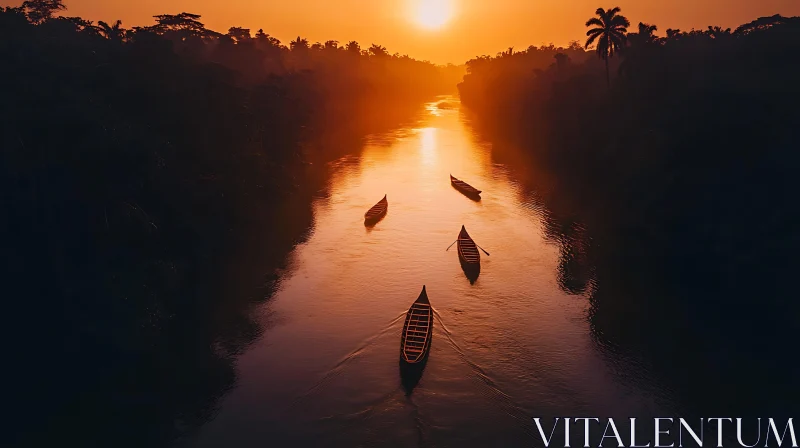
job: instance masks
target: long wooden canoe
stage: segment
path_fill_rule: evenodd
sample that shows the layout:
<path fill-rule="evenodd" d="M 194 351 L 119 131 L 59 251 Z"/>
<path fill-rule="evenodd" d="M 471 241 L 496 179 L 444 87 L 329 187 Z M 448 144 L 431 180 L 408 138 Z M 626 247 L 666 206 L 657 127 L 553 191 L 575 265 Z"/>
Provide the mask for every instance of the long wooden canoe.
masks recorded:
<path fill-rule="evenodd" d="M 479 199 L 482 191 L 475 188 L 465 182 L 454 177 L 450 174 L 451 183 L 455 188 L 467 196 L 472 198 Z"/>
<path fill-rule="evenodd" d="M 432 335 L 433 321 L 433 312 L 427 295 L 425 286 L 424 285 L 418 298 L 411 306 L 407 313 L 401 336 L 401 360 L 409 364 L 417 364 L 422 362 L 426 357 L 430 348 Z"/>
<path fill-rule="evenodd" d="M 388 209 L 388 205 L 387 196 L 385 195 L 383 199 L 378 202 L 366 212 L 364 216 L 365 220 L 365 223 L 374 223 L 381 219 L 387 213 Z"/>
<path fill-rule="evenodd" d="M 458 253 L 460 261 L 465 265 L 469 267 L 479 267 L 480 263 L 480 255 L 476 244 L 466 231 L 465 226 L 462 225 L 462 228 L 459 234 L 457 242 Z"/>

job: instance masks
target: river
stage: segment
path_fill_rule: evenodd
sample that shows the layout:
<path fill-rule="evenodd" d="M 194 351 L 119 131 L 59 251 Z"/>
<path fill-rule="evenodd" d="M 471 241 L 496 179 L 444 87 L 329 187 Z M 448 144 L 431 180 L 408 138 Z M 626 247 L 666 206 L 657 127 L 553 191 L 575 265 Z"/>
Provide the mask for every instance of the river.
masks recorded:
<path fill-rule="evenodd" d="M 527 191 L 515 177 L 514 170 L 494 158 L 492 145 L 482 141 L 474 132 L 455 98 L 445 97 L 451 107 L 424 106 L 414 122 L 390 132 L 369 136 L 358 151 L 330 163 L 329 183 L 313 204 L 314 224 L 308 239 L 293 250 L 273 297 L 252 310 L 264 333 L 236 359 L 237 383 L 220 401 L 212 420 L 177 445 L 205 447 L 330 446 L 531 446 L 540 439 L 532 418 L 550 420 L 556 416 L 646 417 L 668 413 L 676 406 L 645 366 L 604 346 L 593 333 L 587 317 L 590 305 L 586 294 L 569 294 L 559 281 L 560 243 L 547 232 L 548 217 L 533 191 Z M 402 386 L 398 363 L 402 318 L 425 284 L 436 315 L 431 355 L 419 383 L 411 390 Z M 473 285 L 459 264 L 455 248 L 445 250 L 455 239 L 462 225 L 489 255 L 482 254 L 482 270 Z M 363 213 L 386 193 L 390 205 L 387 216 L 371 228 L 363 225 Z M 449 184 L 450 173 L 484 191 L 480 202 L 469 200 Z"/>

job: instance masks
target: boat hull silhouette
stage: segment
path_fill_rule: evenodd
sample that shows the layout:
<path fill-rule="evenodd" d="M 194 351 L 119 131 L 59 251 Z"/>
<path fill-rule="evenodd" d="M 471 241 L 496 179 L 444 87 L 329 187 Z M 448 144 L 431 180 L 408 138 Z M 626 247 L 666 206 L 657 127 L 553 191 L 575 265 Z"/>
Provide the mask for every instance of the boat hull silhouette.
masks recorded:
<path fill-rule="evenodd" d="M 451 185 L 457 190 L 469 198 L 478 201 L 481 199 L 481 195 L 482 191 L 475 188 L 465 182 L 454 177 L 450 174 Z"/>
<path fill-rule="evenodd" d="M 367 211 L 364 216 L 364 221 L 365 225 L 374 225 L 379 221 L 384 218 L 388 211 L 388 204 L 387 195 L 385 195 L 383 199 L 382 199 Z"/>
<path fill-rule="evenodd" d="M 431 343 L 433 323 L 433 312 L 427 295 L 425 286 L 424 285 L 418 298 L 411 306 L 407 312 L 401 336 L 401 348 L 400 353 L 401 361 L 410 364 L 418 364 L 424 362 L 428 355 Z"/>

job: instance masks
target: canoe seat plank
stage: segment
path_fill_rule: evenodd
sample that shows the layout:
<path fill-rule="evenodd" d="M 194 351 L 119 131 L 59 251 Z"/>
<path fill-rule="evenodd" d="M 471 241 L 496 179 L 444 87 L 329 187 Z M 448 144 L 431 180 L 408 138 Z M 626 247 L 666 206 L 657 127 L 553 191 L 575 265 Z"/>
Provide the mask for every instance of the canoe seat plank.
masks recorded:
<path fill-rule="evenodd" d="M 424 286 L 417 300 L 412 304 L 407 313 L 401 337 L 401 358 L 404 362 L 411 363 L 417 363 L 424 359 L 430 347 L 433 320 L 432 311 Z"/>

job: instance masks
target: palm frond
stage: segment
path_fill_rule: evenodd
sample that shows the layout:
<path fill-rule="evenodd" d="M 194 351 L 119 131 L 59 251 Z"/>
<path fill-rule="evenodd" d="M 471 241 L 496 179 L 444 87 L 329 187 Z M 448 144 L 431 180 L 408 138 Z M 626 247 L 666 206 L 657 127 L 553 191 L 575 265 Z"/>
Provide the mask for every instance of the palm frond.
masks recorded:
<path fill-rule="evenodd" d="M 657 26 L 641 22 L 638 24 L 639 34 L 643 35 L 648 34 L 648 35 L 653 33 L 657 30 Z"/>
<path fill-rule="evenodd" d="M 597 26 L 602 28 L 606 26 L 605 25 L 599 18 L 595 17 L 590 19 L 585 23 L 585 26 L 589 27 L 590 26 Z"/>
<path fill-rule="evenodd" d="M 626 42 L 627 38 L 625 35 L 621 34 L 613 33 L 609 33 L 608 35 L 608 39 L 613 43 L 620 45 L 624 44 Z"/>
<path fill-rule="evenodd" d="M 625 16 L 617 15 L 613 17 L 612 17 L 608 25 L 611 26 L 619 26 L 630 27 L 630 22 Z"/>
<path fill-rule="evenodd" d="M 594 34 L 588 38 L 584 46 L 584 48 L 587 48 L 592 45 L 597 38 L 600 37 L 601 34 Z"/>

